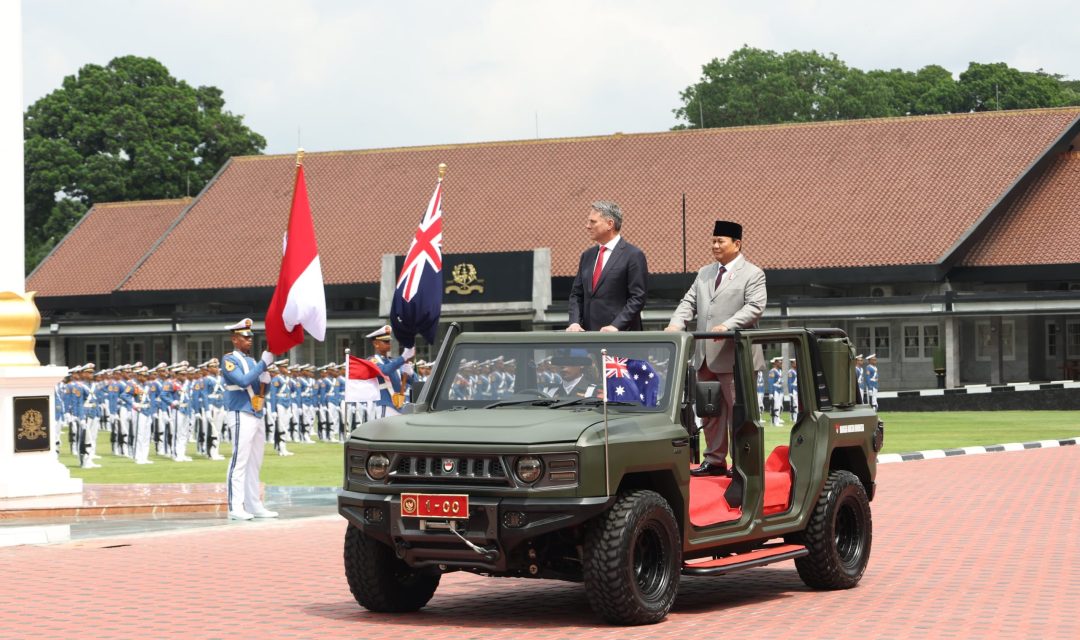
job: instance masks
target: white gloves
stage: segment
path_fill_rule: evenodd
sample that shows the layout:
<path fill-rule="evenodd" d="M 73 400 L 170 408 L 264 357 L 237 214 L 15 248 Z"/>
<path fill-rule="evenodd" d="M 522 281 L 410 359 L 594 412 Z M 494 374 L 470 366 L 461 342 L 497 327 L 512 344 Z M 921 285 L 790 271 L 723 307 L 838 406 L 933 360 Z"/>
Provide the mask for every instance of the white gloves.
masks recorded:
<path fill-rule="evenodd" d="M 267 366 L 273 364 L 275 355 L 268 351 L 263 351 L 261 357 L 261 361 Z"/>
<path fill-rule="evenodd" d="M 401 372 L 408 376 L 413 375 L 414 369 L 414 365 L 411 363 L 405 363 L 400 369 Z"/>
<path fill-rule="evenodd" d="M 414 347 L 408 347 L 402 350 L 401 357 L 406 360 L 409 360 L 415 355 L 416 351 Z"/>
<path fill-rule="evenodd" d="M 271 381 L 271 377 L 269 373 L 264 371 L 260 374 L 259 378 L 259 382 L 269 384 Z"/>

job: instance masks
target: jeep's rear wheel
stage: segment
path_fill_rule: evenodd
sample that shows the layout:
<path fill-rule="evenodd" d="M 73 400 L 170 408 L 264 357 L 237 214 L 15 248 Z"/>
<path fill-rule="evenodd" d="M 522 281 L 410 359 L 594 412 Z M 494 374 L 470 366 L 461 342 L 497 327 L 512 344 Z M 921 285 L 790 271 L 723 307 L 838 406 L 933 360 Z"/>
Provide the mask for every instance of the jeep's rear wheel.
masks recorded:
<path fill-rule="evenodd" d="M 588 598 L 593 609 L 610 623 L 632 625 L 657 623 L 670 611 L 677 594 L 682 562 L 681 536 L 673 512 L 663 497 L 653 491 L 639 490 L 620 495 L 610 509 L 593 521 L 586 536 L 584 548 L 584 581 Z"/>
<path fill-rule="evenodd" d="M 872 539 L 872 521 L 869 503 L 865 490 L 858 478 L 850 472 L 841 470 L 831 472 L 812 514 L 807 529 L 797 536 L 792 536 L 792 540 L 806 545 L 810 554 L 795 561 L 798 573 L 806 585 L 816 589 L 832 590 L 852 588 L 858 584 L 868 563 Z"/>
<path fill-rule="evenodd" d="M 440 580 L 440 574 L 417 571 L 395 556 L 391 548 L 366 536 L 358 528 L 349 525 L 346 532 L 344 547 L 344 562 L 346 577 L 353 596 L 360 605 L 374 612 L 410 612 L 418 610 L 427 604 L 434 595 Z"/>

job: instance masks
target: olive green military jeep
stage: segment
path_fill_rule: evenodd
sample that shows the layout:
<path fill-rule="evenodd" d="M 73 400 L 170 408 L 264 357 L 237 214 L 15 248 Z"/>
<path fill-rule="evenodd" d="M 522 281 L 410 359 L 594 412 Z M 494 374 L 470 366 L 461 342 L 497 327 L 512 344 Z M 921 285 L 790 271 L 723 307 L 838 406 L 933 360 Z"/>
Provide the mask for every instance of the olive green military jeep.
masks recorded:
<path fill-rule="evenodd" d="M 875 493 L 876 455 L 883 443 L 883 427 L 871 407 L 855 403 L 854 351 L 843 332 L 829 329 L 752 330 L 712 334 L 654 332 L 600 333 L 461 333 L 453 326 L 442 346 L 433 375 L 408 414 L 360 424 L 345 447 L 345 478 L 338 509 L 348 521 L 344 544 L 345 573 L 355 600 L 370 611 L 413 612 L 431 600 L 444 573 L 463 570 L 482 575 L 545 578 L 584 582 L 590 604 L 607 622 L 642 625 L 662 620 L 673 606 L 681 575 L 713 576 L 792 559 L 803 582 L 817 589 L 845 589 L 858 585 L 872 549 L 870 501 Z M 698 454 L 698 420 L 719 414 L 720 382 L 698 381 L 690 363 L 697 340 L 732 340 L 736 355 L 730 474 L 691 476 Z M 762 417 L 757 384 L 763 353 L 797 359 L 794 423 L 774 428 Z M 782 445 L 766 451 L 767 435 Z"/>

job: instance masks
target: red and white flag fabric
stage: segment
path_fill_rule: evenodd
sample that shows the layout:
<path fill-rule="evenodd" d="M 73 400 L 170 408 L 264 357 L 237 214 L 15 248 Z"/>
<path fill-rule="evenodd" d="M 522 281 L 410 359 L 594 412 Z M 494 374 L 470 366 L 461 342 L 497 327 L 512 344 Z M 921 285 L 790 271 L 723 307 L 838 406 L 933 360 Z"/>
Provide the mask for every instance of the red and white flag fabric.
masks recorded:
<path fill-rule="evenodd" d="M 375 364 L 367 360 L 348 355 L 346 366 L 347 372 L 345 390 L 345 402 L 370 402 L 378 400 L 380 395 L 379 382 L 386 377 Z"/>
<path fill-rule="evenodd" d="M 303 165 L 298 162 L 293 198 L 278 281 L 265 320 L 265 327 L 269 352 L 281 354 L 304 341 L 304 330 L 320 341 L 324 341 L 326 325 L 326 299 L 311 209 L 307 193 Z"/>

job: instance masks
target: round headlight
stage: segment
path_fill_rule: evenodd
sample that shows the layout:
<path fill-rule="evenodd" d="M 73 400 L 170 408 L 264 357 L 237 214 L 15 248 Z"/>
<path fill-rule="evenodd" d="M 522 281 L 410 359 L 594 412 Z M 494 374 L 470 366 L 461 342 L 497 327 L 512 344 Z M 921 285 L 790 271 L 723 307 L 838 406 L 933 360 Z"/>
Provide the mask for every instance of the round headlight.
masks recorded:
<path fill-rule="evenodd" d="M 521 481 L 525 483 L 530 484 L 539 479 L 542 473 L 543 468 L 541 460 L 534 456 L 524 456 L 517 459 L 515 467 L 516 474 Z"/>
<path fill-rule="evenodd" d="M 367 473 L 370 478 L 374 480 L 380 480 L 386 477 L 389 471 L 390 465 L 389 458 L 385 455 L 380 453 L 376 453 L 369 456 L 367 460 L 366 467 Z"/>

